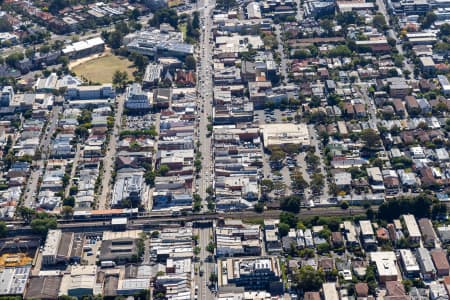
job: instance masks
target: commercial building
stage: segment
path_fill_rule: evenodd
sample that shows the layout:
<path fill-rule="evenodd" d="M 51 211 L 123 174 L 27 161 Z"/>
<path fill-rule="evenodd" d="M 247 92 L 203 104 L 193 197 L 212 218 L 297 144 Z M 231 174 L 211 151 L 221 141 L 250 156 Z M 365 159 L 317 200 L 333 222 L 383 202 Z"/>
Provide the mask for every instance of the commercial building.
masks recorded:
<path fill-rule="evenodd" d="M 336 2 L 337 6 L 337 9 L 342 13 L 356 11 L 370 11 L 374 9 L 374 3 L 370 2 L 360 1 L 356 0 L 358 1 L 338 1 Z"/>
<path fill-rule="evenodd" d="M 80 86 L 71 86 L 67 88 L 66 94 L 66 98 L 72 100 L 87 100 L 106 99 L 115 97 L 115 93 L 113 88 L 111 84 L 104 84 L 102 85 Z"/>
<path fill-rule="evenodd" d="M 380 37 L 372 38 L 368 40 L 364 40 L 356 41 L 356 45 L 360 47 L 365 47 L 369 48 L 374 52 L 379 52 L 383 53 L 389 51 L 390 47 L 386 38 L 383 36 L 384 37 Z M 371 4 L 373 3 L 369 3 L 367 4 Z"/>
<path fill-rule="evenodd" d="M 26 292 L 25 299 L 58 299 L 58 293 L 62 279 L 62 276 L 38 276 L 30 278 Z"/>
<path fill-rule="evenodd" d="M 243 287 L 247 290 L 264 290 L 269 292 L 273 295 L 280 295 L 283 291 L 283 284 L 281 280 L 281 274 L 279 262 L 276 257 L 260 257 L 256 258 L 231 258 L 218 261 L 218 280 L 219 288 L 229 286 Z"/>
<path fill-rule="evenodd" d="M 68 295 L 66 296 L 80 297 L 88 295 L 96 295 L 102 293 L 101 289 L 96 289 L 97 267 L 96 265 L 88 265 L 84 266 L 71 266 L 68 273 L 63 275 L 59 291 L 59 296 Z"/>
<path fill-rule="evenodd" d="M 29 274 L 30 274 L 31 266 L 25 266 L 21 267 L 16 267 L 0 268 L 0 296 L 12 296 L 16 295 L 21 297 L 25 291 L 27 285 Z"/>
<path fill-rule="evenodd" d="M 44 248 L 42 252 L 42 263 L 45 265 L 52 265 L 57 263 L 57 260 L 56 260 L 60 243 L 61 240 L 62 234 L 61 230 L 55 229 L 57 230 L 49 230 L 44 247 Z"/>
<path fill-rule="evenodd" d="M 116 181 L 114 186 L 113 195 L 111 201 L 111 206 L 114 207 L 120 206 L 124 200 L 129 200 L 134 207 L 136 207 L 140 204 L 141 200 L 142 189 L 144 188 L 144 178 L 143 180 L 144 171 L 125 172 L 121 171 L 117 173 Z"/>
<path fill-rule="evenodd" d="M 95 37 L 97 38 L 90 39 L 83 41 L 76 42 L 66 47 L 62 50 L 63 54 L 68 56 L 73 59 L 82 57 L 97 53 L 100 53 L 104 51 L 104 47 L 105 43 L 104 42 L 100 37 Z"/>
<path fill-rule="evenodd" d="M 213 121 L 215 125 L 221 125 L 251 122 L 253 121 L 253 103 L 249 102 L 243 102 L 231 101 L 231 103 L 227 103 L 227 105 L 215 105 L 213 112 Z"/>
<path fill-rule="evenodd" d="M 269 148 L 273 146 L 293 145 L 310 146 L 310 138 L 308 128 L 306 124 L 300 124 L 285 123 L 281 124 L 268 124 L 260 125 L 260 129 L 263 137 L 264 148 Z"/>
<path fill-rule="evenodd" d="M 396 12 L 401 13 L 408 15 L 420 14 L 424 14 L 429 11 L 430 11 L 430 2 L 426 0 L 403 0 L 405 1 L 400 1 L 399 5 L 396 5 Z"/>
<path fill-rule="evenodd" d="M 149 88 L 157 86 L 164 68 L 162 64 L 152 63 L 150 63 L 146 68 L 143 79 L 143 87 L 145 88 Z"/>
<path fill-rule="evenodd" d="M 132 85 L 128 86 L 126 90 L 126 95 L 125 106 L 130 112 L 147 113 L 151 108 L 148 95 L 146 92 L 142 91 L 142 86 L 137 83 L 133 83 Z"/>
<path fill-rule="evenodd" d="M 124 44 L 126 44 L 129 51 L 132 52 L 153 57 L 156 56 L 170 56 L 183 57 L 194 53 L 194 46 L 183 42 L 182 32 L 164 31 L 153 28 L 153 29 L 130 34 L 124 37 Z"/>
<path fill-rule="evenodd" d="M 257 256 L 261 255 L 261 229 L 259 225 L 249 225 L 245 224 L 240 220 L 225 220 L 223 225 L 217 227 L 215 232 L 216 234 L 215 241 L 216 239 L 216 255 L 219 257 L 226 257 L 247 255 L 252 255 Z"/>

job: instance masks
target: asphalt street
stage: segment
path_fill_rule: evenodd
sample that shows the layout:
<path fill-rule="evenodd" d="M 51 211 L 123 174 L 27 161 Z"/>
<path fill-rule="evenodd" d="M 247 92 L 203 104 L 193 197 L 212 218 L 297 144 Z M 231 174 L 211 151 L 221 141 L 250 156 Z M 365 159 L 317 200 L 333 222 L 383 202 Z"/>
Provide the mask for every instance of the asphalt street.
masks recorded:
<path fill-rule="evenodd" d="M 39 179 L 43 174 L 45 162 L 48 158 L 49 154 L 49 147 L 54 133 L 58 124 L 58 117 L 62 107 L 54 106 L 51 111 L 48 119 L 46 128 L 42 135 L 38 149 L 41 151 L 41 159 L 33 161 L 33 168 L 29 176 L 25 192 L 23 196 L 23 203 L 26 207 L 31 208 L 35 208 L 35 201 L 37 196 Z"/>
<path fill-rule="evenodd" d="M 112 172 L 114 169 L 114 165 L 116 154 L 116 143 L 119 137 L 122 119 L 124 103 L 125 98 L 124 95 L 118 95 L 116 99 L 115 120 L 112 134 L 110 136 L 109 142 L 105 157 L 103 159 L 103 166 L 102 189 L 100 194 L 98 198 L 98 209 L 105 209 L 109 208 L 110 204 L 107 200 L 111 198 L 112 194 L 111 181 Z"/>
<path fill-rule="evenodd" d="M 211 137 L 208 133 L 208 126 L 209 122 L 208 117 L 212 116 L 212 100 L 213 96 L 212 67 L 212 61 L 213 47 L 210 41 L 212 23 L 211 14 L 215 4 L 212 0 L 203 0 L 203 6 L 200 0 L 199 4 L 202 8 L 200 10 L 201 28 L 200 45 L 197 53 L 198 69 L 198 109 L 199 113 L 197 135 L 200 146 L 199 150 L 202 156 L 202 168 L 200 172 L 200 177 L 197 181 L 198 189 L 198 193 L 203 200 L 203 207 L 202 211 L 207 211 L 206 192 L 208 186 L 213 185 L 213 180 L 214 176 L 213 172 L 212 151 Z"/>
<path fill-rule="evenodd" d="M 210 238 L 212 234 L 211 227 L 206 228 L 200 228 L 198 232 L 199 234 L 199 247 L 201 248 L 199 256 L 200 260 L 198 263 L 199 267 L 199 271 L 195 277 L 195 285 L 198 286 L 198 299 L 215 299 L 211 292 L 208 286 L 210 274 L 214 271 L 214 264 L 207 262 L 206 259 L 210 254 L 206 249 L 210 241 Z"/>

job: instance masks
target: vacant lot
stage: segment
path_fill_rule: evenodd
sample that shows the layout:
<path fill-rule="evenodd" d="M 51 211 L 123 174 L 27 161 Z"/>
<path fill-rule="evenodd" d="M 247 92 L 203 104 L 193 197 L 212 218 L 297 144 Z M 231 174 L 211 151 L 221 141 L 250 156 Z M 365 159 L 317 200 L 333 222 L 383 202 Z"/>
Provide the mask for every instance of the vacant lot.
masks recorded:
<path fill-rule="evenodd" d="M 125 71 L 127 72 L 130 79 L 134 79 L 132 73 L 137 69 L 133 67 L 133 63 L 128 60 L 128 59 L 116 56 L 112 54 L 105 54 L 105 55 L 88 60 L 81 63 L 73 67 L 72 71 L 76 73 L 76 75 L 86 80 L 94 82 L 103 83 L 111 83 L 113 74 L 116 70 Z"/>

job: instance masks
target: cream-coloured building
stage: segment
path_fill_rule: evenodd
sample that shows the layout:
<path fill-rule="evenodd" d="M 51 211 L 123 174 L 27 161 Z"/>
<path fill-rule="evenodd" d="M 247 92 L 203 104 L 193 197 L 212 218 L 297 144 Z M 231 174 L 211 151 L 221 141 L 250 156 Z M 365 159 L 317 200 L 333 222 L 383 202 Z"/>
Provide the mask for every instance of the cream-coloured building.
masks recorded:
<path fill-rule="evenodd" d="M 284 124 L 268 124 L 260 125 L 260 128 L 263 138 L 264 147 L 269 148 L 267 147 L 278 145 L 280 146 L 290 144 L 295 144 L 305 146 L 310 146 L 311 143 L 308 128 L 306 124 L 297 124 L 288 123 Z"/>

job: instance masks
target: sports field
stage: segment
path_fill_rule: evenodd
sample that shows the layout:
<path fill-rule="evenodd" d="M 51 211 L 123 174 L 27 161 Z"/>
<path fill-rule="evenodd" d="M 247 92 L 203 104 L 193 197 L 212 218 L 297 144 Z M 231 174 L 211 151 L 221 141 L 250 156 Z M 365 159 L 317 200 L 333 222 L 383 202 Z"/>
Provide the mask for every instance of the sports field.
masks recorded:
<path fill-rule="evenodd" d="M 128 59 L 116 56 L 109 53 L 99 57 L 95 57 L 91 59 L 80 62 L 70 69 L 78 76 L 84 79 L 97 83 L 111 83 L 113 74 L 116 70 L 125 71 L 128 73 L 128 79 L 134 79 L 133 72 L 137 69 L 133 67 L 133 63 L 128 60 Z"/>

